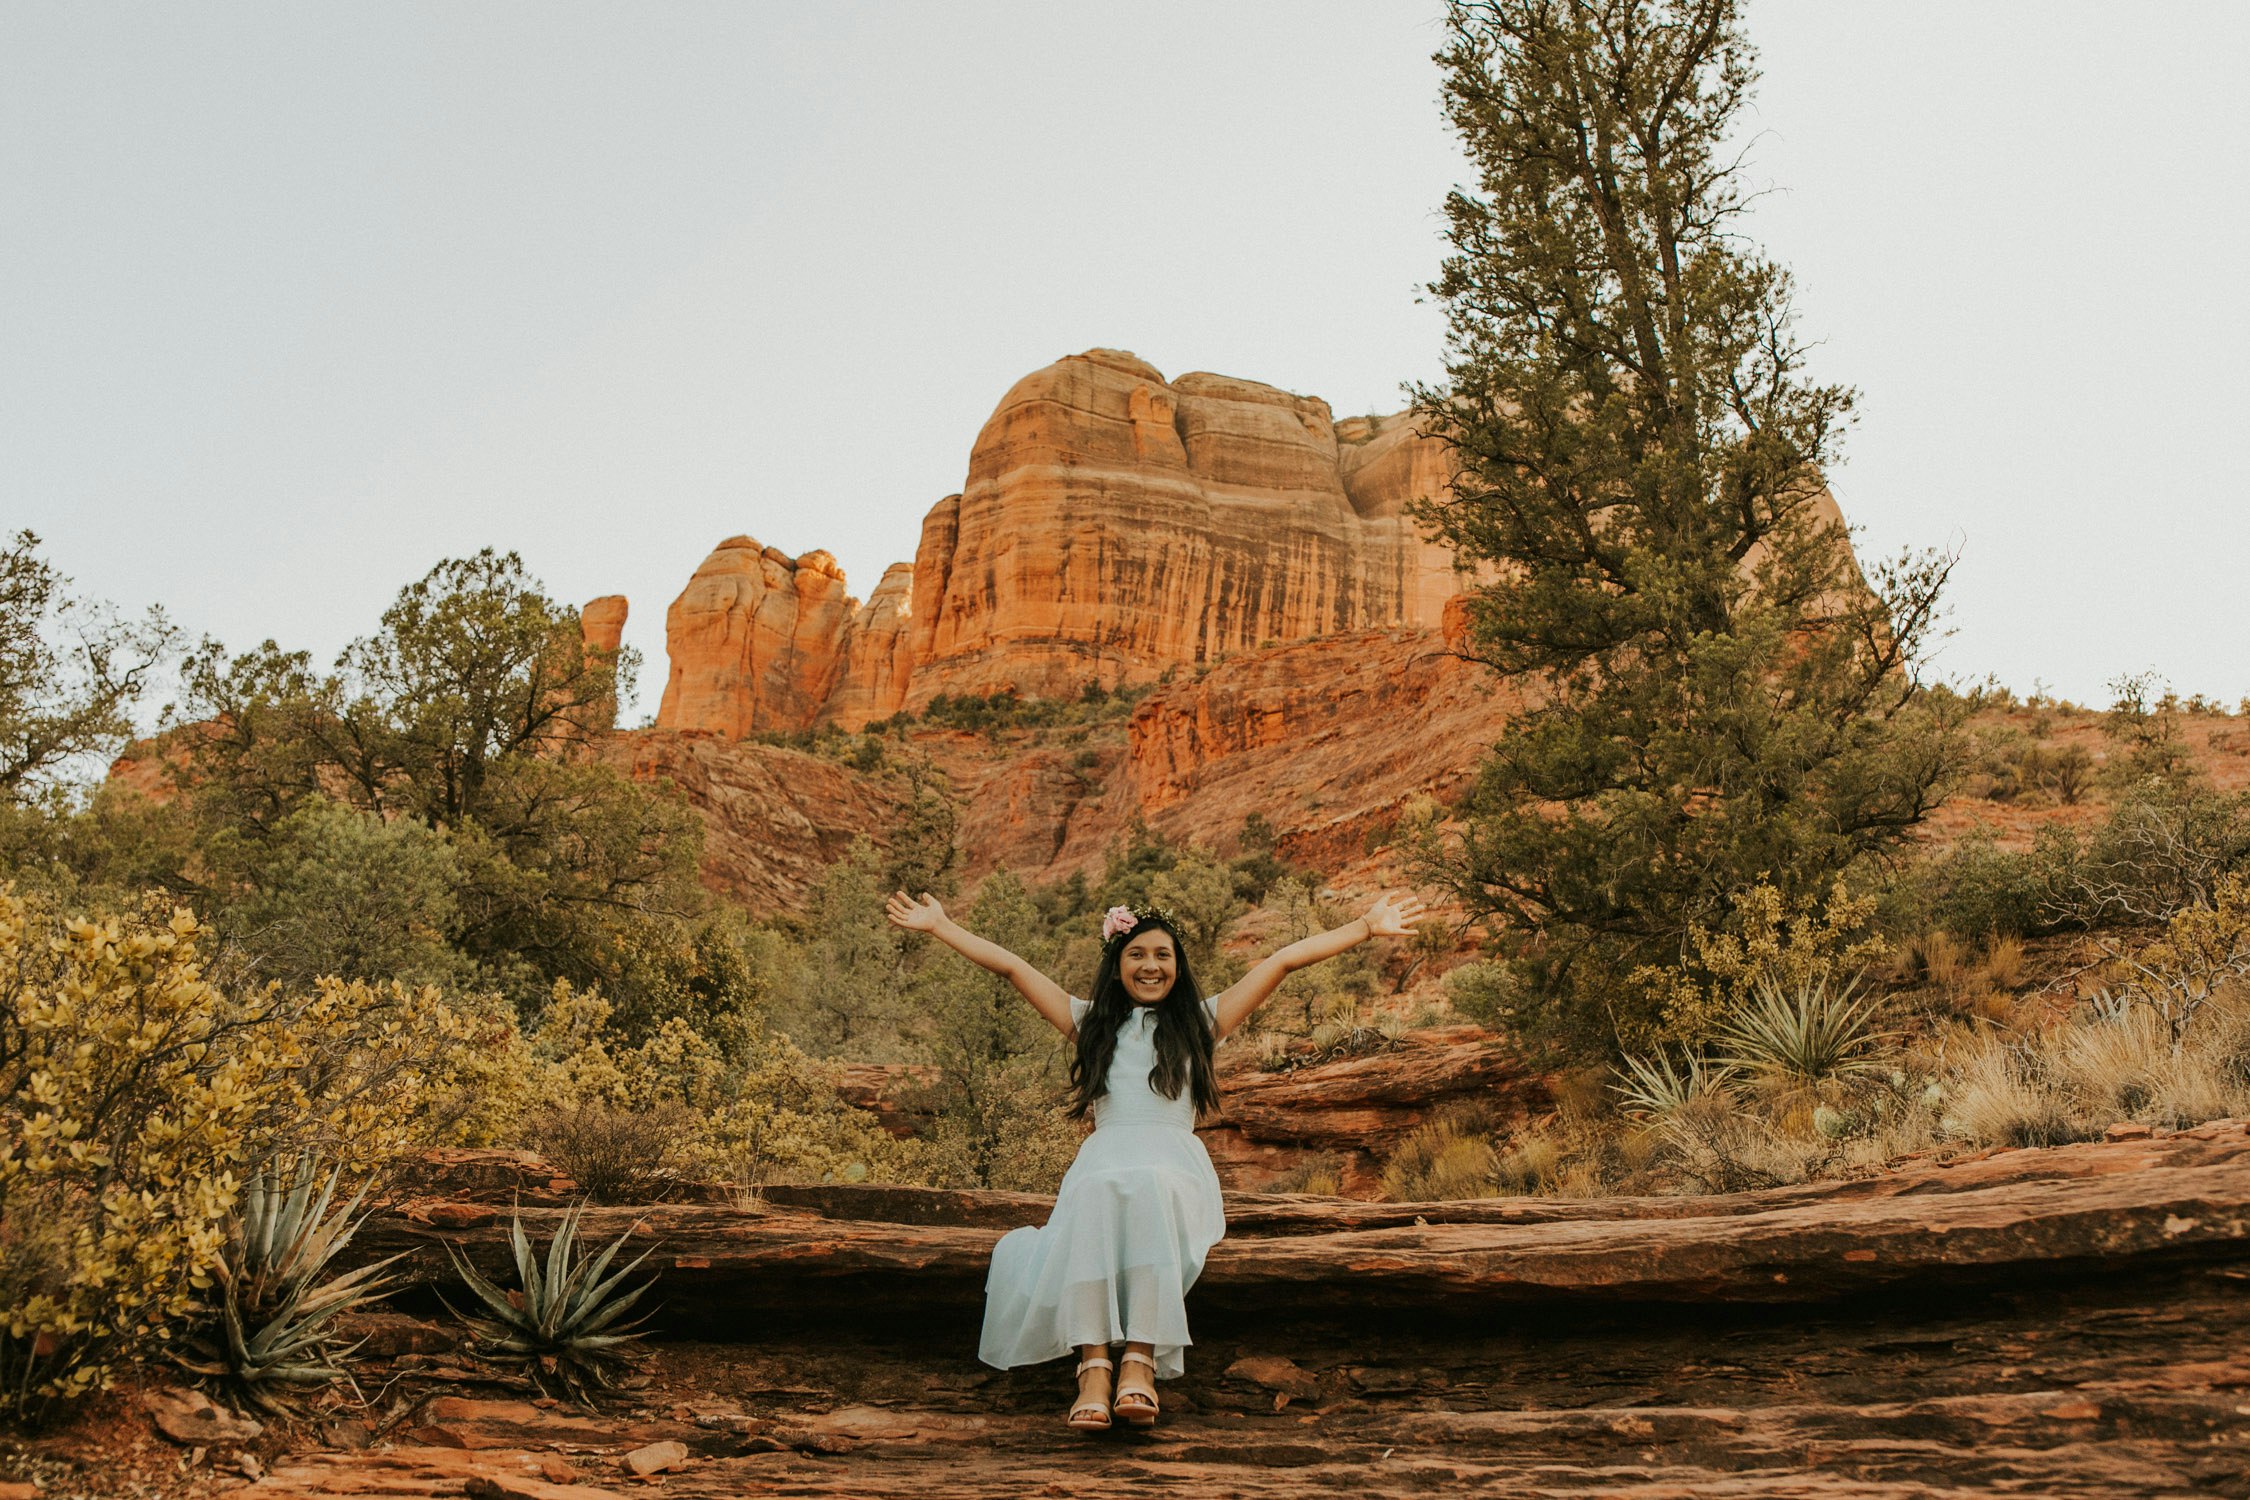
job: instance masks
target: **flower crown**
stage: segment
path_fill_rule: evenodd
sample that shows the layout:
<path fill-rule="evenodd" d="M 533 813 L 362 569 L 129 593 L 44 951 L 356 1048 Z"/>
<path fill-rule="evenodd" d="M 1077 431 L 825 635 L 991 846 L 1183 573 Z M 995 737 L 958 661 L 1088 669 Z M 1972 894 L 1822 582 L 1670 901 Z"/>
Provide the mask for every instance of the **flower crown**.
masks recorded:
<path fill-rule="evenodd" d="M 1100 929 L 1105 949 L 1111 946 L 1152 917 L 1171 924 L 1173 917 L 1167 908 L 1149 904 L 1113 905 L 1103 916 Z"/>

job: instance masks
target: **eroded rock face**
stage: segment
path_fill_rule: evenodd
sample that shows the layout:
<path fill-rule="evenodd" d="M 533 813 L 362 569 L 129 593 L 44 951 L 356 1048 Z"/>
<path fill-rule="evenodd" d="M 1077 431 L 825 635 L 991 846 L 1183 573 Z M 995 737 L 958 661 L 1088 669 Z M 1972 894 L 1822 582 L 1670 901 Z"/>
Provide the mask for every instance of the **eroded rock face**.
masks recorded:
<path fill-rule="evenodd" d="M 852 613 L 839 642 L 832 688 L 813 716 L 819 721 L 853 728 L 898 712 L 905 704 L 912 664 L 910 628 L 914 569 L 907 563 L 892 564 L 865 605 Z"/>
<path fill-rule="evenodd" d="M 845 628 L 857 607 L 831 554 L 818 550 L 794 559 L 745 535 L 724 540 L 701 564 L 666 616 L 670 670 L 657 717 L 658 727 L 711 731 L 736 739 L 761 729 L 807 728 L 833 686 Z"/>
<path fill-rule="evenodd" d="M 1401 511 L 1418 484 L 1443 484 L 1442 451 L 1399 418 L 1335 423 L 1325 402 L 1245 380 L 1195 373 L 1171 382 L 1132 354 L 1096 349 L 1030 374 L 1009 392 L 977 438 L 964 491 L 931 512 L 916 559 L 913 706 L 941 692 L 1069 693 L 1089 679 L 1108 686 L 1272 643 L 1391 624 L 1437 625 L 1445 599 L 1457 590 L 1448 553 L 1423 541 Z"/>
<path fill-rule="evenodd" d="M 1449 802 L 1465 784 L 1517 700 L 1490 671 L 1456 656 L 1439 629 L 1397 629 L 1342 634 L 1224 662 L 1204 675 L 1160 688 L 1141 702 L 1128 723 L 1127 775 L 1141 816 L 1174 837 L 1213 845 L 1232 835 L 1254 811 L 1275 825 L 1284 855 L 1315 866 L 1336 867 L 1357 855 L 1368 831 L 1387 831 L 1408 799 L 1421 794 Z"/>
<path fill-rule="evenodd" d="M 914 563 L 893 565 L 864 607 L 847 596 L 842 575 L 823 551 L 793 559 L 746 536 L 727 539 L 703 563 L 666 616 L 670 671 L 657 724 L 730 736 L 830 723 L 852 728 L 944 693 L 1072 694 L 1090 679 L 1109 687 L 1276 643 L 1394 625 L 1436 628 L 1459 585 L 1447 550 L 1422 540 L 1405 507 L 1449 483 L 1448 455 L 1404 417 L 1333 419 L 1325 402 L 1249 381 L 1196 373 L 1172 381 L 1130 353 L 1098 349 L 1062 360 L 1017 382 L 975 440 L 964 488 L 926 515 Z"/>
<path fill-rule="evenodd" d="M 829 866 L 844 855 L 855 837 L 867 836 L 882 844 L 899 817 L 897 794 L 876 778 L 859 775 L 835 762 L 774 745 L 733 743 L 714 735 L 677 734 L 657 729 L 612 737 L 603 749 L 611 763 L 636 780 L 673 783 L 703 816 L 707 833 L 700 873 L 705 884 L 761 911 L 798 910 Z"/>
<path fill-rule="evenodd" d="M 605 595 L 590 601 L 582 607 L 580 620 L 582 637 L 587 647 L 596 652 L 613 653 L 618 651 L 629 610 L 628 599 L 622 595 Z"/>
<path fill-rule="evenodd" d="M 619 650 L 629 610 L 627 597 L 621 595 L 605 595 L 590 601 L 580 610 L 581 640 L 589 653 L 613 658 Z M 614 726 L 617 711 L 614 696 L 607 694 L 600 708 L 600 726 L 606 728 Z"/>

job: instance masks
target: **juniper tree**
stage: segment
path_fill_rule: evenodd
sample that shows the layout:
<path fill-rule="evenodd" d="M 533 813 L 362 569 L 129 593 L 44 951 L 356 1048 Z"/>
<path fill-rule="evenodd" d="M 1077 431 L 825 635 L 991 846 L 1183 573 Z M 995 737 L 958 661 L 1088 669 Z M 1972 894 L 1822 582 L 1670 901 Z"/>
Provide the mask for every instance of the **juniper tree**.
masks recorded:
<path fill-rule="evenodd" d="M 1763 877 L 1793 897 L 1898 844 L 1932 808 L 1951 771 L 1952 738 L 1916 688 L 1916 660 L 1931 638 L 1950 558 L 1922 553 L 1862 573 L 1825 484 L 1854 393 L 1811 379 L 1792 317 L 1790 276 L 1741 237 L 1746 196 L 1732 142 L 1756 71 L 1734 0 L 1453 0 L 1443 51 L 1444 105 L 1476 172 L 1446 203 L 1452 250 L 1433 289 L 1448 311 L 1446 382 L 1417 392 L 1421 418 L 1452 445 L 1460 471 L 1452 494 L 1421 506 L 1423 520 L 1489 581 L 1471 594 L 1468 651 L 1512 680 L 1524 703 L 1491 749 L 1438 869 L 1475 911 L 1495 920 L 1552 1015 L 1581 1041 L 1644 1043 L 1663 1028 L 1654 999 L 1636 999 L 1635 970 L 1681 959 L 1690 926 L 1723 927 L 1731 895 Z"/>
<path fill-rule="evenodd" d="M 43 801 L 54 793 L 76 763 L 116 753 L 132 734 L 134 709 L 149 676 L 173 647 L 175 632 L 158 609 L 137 622 L 121 620 L 108 608 L 68 594 L 69 580 L 38 556 L 39 537 L 21 530 L 0 544 L 0 808 Z"/>

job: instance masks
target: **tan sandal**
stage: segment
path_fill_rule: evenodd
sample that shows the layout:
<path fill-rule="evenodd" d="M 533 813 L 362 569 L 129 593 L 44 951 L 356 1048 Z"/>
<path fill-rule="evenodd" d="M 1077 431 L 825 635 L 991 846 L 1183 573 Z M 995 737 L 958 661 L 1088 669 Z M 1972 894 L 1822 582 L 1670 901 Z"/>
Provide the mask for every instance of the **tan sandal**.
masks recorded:
<path fill-rule="evenodd" d="M 1111 1407 L 1107 1402 L 1087 1400 L 1081 1401 L 1072 1408 L 1066 1420 L 1066 1425 L 1079 1431 L 1106 1431 L 1112 1426 Z M 1114 1370 L 1115 1366 L 1109 1359 L 1099 1356 L 1082 1359 L 1073 1374 L 1081 1376 L 1090 1369 Z"/>
<path fill-rule="evenodd" d="M 1150 1427 L 1157 1421 L 1159 1406 L 1154 1385 L 1157 1372 L 1154 1357 L 1129 1350 L 1120 1357 L 1120 1364 L 1142 1363 L 1150 1369 L 1147 1387 L 1126 1387 L 1121 1369 L 1111 1409 L 1135 1427 Z"/>

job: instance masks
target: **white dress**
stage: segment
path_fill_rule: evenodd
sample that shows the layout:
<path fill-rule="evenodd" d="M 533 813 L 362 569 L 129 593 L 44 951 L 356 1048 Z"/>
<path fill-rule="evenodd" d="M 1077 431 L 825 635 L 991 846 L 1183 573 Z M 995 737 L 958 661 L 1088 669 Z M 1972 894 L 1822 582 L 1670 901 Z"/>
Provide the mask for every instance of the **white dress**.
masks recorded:
<path fill-rule="evenodd" d="M 1155 1092 L 1147 1077 L 1154 1063 L 1155 1010 L 1138 1007 L 1121 1020 L 1106 1092 L 1093 1106 L 1094 1125 L 1063 1179 L 1046 1225 L 1013 1229 L 996 1243 L 988 1275 L 979 1358 L 1003 1369 L 1061 1357 L 1081 1346 L 1145 1341 L 1154 1347 L 1158 1376 L 1175 1379 L 1183 1372 L 1181 1349 L 1190 1343 L 1183 1300 L 1225 1227 L 1220 1183 L 1203 1144 L 1195 1134 L 1191 1091 L 1171 1100 Z M 1074 997 L 1070 1001 L 1073 1024 L 1082 1024 L 1091 1003 Z M 1215 1013 L 1215 996 L 1204 1000 L 1207 1015 Z"/>

